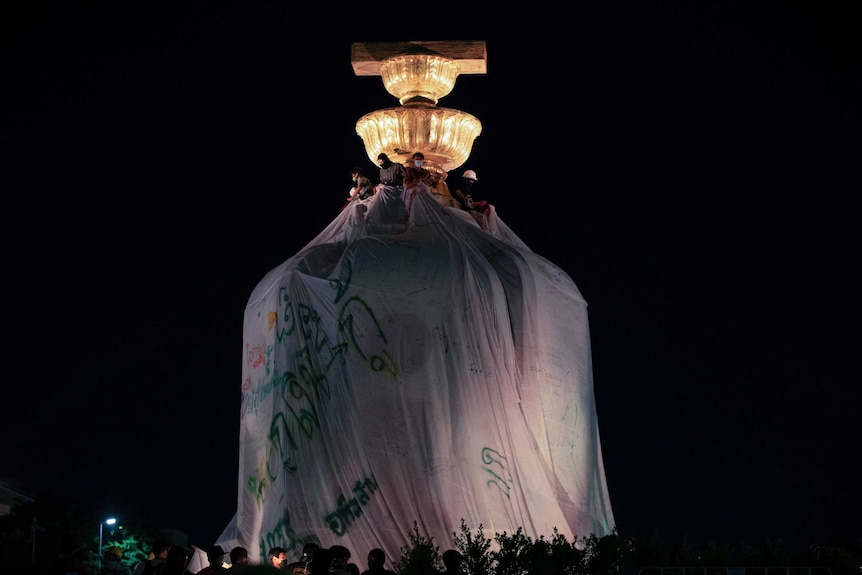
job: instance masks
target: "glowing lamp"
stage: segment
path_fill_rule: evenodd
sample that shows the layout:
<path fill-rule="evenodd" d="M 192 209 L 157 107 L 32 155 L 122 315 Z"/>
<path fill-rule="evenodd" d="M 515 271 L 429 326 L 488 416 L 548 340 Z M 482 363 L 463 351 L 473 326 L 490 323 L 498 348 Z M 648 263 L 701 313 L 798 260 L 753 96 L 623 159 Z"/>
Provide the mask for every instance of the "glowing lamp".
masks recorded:
<path fill-rule="evenodd" d="M 363 141 L 369 160 L 375 164 L 380 153 L 385 153 L 393 162 L 406 163 L 416 151 L 422 152 L 426 158 L 423 167 L 436 172 L 450 171 L 464 164 L 469 157 L 475 140 L 483 130 L 480 121 L 472 115 L 458 110 L 437 107 L 438 100 L 451 92 L 461 69 L 458 61 L 435 50 L 427 49 L 414 43 L 404 47 L 405 53 L 394 53 L 376 62 L 386 91 L 398 99 L 401 106 L 374 111 L 361 117 L 356 124 L 356 131 Z M 473 54 L 479 47 L 474 43 L 435 44 L 438 49 L 449 50 L 462 56 L 467 68 L 473 72 L 484 71 L 484 44 L 481 44 L 481 60 Z M 354 59 L 355 70 L 365 74 L 371 62 L 375 62 L 373 56 L 366 56 L 365 60 Z M 380 52 L 389 47 L 375 46 L 368 47 L 368 53 Z"/>

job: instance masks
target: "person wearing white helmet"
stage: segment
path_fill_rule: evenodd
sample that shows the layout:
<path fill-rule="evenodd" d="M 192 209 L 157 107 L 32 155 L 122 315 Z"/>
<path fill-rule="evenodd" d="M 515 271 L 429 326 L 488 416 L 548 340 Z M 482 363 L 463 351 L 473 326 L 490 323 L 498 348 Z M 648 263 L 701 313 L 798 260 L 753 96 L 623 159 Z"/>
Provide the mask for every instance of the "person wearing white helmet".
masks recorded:
<path fill-rule="evenodd" d="M 493 227 L 490 220 L 491 206 L 487 201 L 481 200 L 474 200 L 472 197 L 472 190 L 478 179 L 476 172 L 473 170 L 466 170 L 462 175 L 462 183 L 455 191 L 455 197 L 462 203 L 462 208 L 468 211 L 483 230 L 492 231 Z"/>
<path fill-rule="evenodd" d="M 471 193 L 472 186 L 478 181 L 477 173 L 473 170 L 466 170 L 462 175 L 462 182 L 455 190 L 455 195 L 461 204 L 462 208 L 469 211 L 474 209 Z"/>

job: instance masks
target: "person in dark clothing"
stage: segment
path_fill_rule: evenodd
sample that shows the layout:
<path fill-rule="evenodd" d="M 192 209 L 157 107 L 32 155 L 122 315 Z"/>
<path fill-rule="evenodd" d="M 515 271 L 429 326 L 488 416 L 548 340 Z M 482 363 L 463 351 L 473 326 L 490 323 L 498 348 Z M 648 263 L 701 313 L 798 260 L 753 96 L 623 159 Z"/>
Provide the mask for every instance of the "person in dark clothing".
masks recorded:
<path fill-rule="evenodd" d="M 134 569 L 133 575 L 151 575 L 158 572 L 159 567 L 164 561 L 171 546 L 166 540 L 158 540 L 153 543 L 151 557 L 137 564 Z"/>
<path fill-rule="evenodd" d="M 230 552 L 229 557 L 230 555 L 231 568 L 249 565 L 249 561 L 248 550 L 242 546 L 238 546 L 233 548 Z"/>
<path fill-rule="evenodd" d="M 472 196 L 473 187 L 478 180 L 475 170 L 466 170 L 463 174 L 461 183 L 455 190 L 454 195 L 461 204 L 463 209 L 467 210 L 473 217 L 482 229 L 488 231 L 492 228 L 489 220 L 489 216 L 491 212 L 491 206 L 486 200 L 474 200 Z"/>
<path fill-rule="evenodd" d="M 462 560 L 461 554 L 456 549 L 449 549 L 442 554 L 442 561 L 445 568 L 444 575 L 459 575 L 461 572 L 460 568 Z"/>
<path fill-rule="evenodd" d="M 226 554 L 223 548 L 219 545 L 213 545 L 206 552 L 209 565 L 200 570 L 197 575 L 218 575 L 226 572 L 227 570 L 224 566 L 224 559 Z"/>
<path fill-rule="evenodd" d="M 348 194 L 348 199 L 350 200 L 354 199 L 363 200 L 370 198 L 374 192 L 370 180 L 365 176 L 362 168 L 358 166 L 353 166 L 350 171 L 350 174 L 353 185 Z"/>
<path fill-rule="evenodd" d="M 367 560 L 368 568 L 367 570 L 363 571 L 361 575 L 397 575 L 395 572 L 385 568 L 386 556 L 385 552 L 379 548 L 374 548 L 369 552 Z"/>
<path fill-rule="evenodd" d="M 359 571 L 358 566 L 350 562 L 351 554 L 348 548 L 341 545 L 334 545 L 330 547 L 333 558 L 330 571 L 335 575 L 359 575 Z"/>
<path fill-rule="evenodd" d="M 185 549 L 180 546 L 173 546 L 168 550 L 167 555 L 158 572 L 161 575 L 195 575 L 187 569 L 188 561 L 188 557 Z"/>
<path fill-rule="evenodd" d="M 368 208 L 366 204 L 370 201 L 374 194 L 376 188 L 372 187 L 371 181 L 365 176 L 362 168 L 358 166 L 353 166 L 350 173 L 353 184 L 348 193 L 347 202 L 342 210 L 352 203 L 355 207 L 354 213 L 357 220 L 362 220 Z"/>
<path fill-rule="evenodd" d="M 404 169 L 402 164 L 392 162 L 385 153 L 380 153 L 376 162 L 380 166 L 378 190 L 380 186 L 386 186 L 398 188 L 402 187 L 404 178 Z"/>
<path fill-rule="evenodd" d="M 463 174 L 460 182 L 456 187 L 453 194 L 460 203 L 462 208 L 466 210 L 473 210 L 474 208 L 471 192 L 473 186 L 477 181 L 478 179 L 474 170 L 466 170 Z"/>
<path fill-rule="evenodd" d="M 329 548 L 319 547 L 314 553 L 308 566 L 308 575 L 329 575 L 333 555 Z"/>
<path fill-rule="evenodd" d="M 310 562 L 315 552 L 319 549 L 319 545 L 312 542 L 304 544 L 301 557 L 295 562 L 286 565 L 282 568 L 294 575 L 307 575 Z"/>

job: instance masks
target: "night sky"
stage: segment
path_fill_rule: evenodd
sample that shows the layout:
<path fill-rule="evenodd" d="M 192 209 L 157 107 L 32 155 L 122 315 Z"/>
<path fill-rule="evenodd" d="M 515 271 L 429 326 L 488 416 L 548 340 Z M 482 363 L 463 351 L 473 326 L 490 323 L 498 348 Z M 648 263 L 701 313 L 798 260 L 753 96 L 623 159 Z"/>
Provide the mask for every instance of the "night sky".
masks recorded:
<path fill-rule="evenodd" d="M 206 548 L 236 512 L 242 317 L 250 292 L 269 270 L 296 253 L 334 218 L 346 199 L 351 165 L 363 165 L 375 177 L 354 124 L 366 112 L 399 105 L 376 77 L 355 77 L 350 62 L 351 43 L 405 40 L 485 40 L 488 52 L 488 74 L 461 77 L 438 105 L 472 113 L 484 125 L 466 165 L 480 176 L 473 196 L 490 201 L 521 240 L 570 274 L 589 304 L 596 402 L 608 485 L 619 533 L 644 537 L 658 529 L 667 541 L 758 543 L 779 538 L 796 545 L 859 540 L 862 503 L 856 469 L 862 432 L 856 341 L 858 208 L 862 146 L 862 53 L 853 15 L 823 2 L 815 10 L 801 2 L 604 2 L 463 6 L 456 12 L 440 4 L 308 7 L 273 1 L 33 2 L 0 12 L 0 186 L 4 199 L 6 335 L 3 415 L 0 419 L 0 481 L 42 498 L 54 498 L 105 516 L 143 518 L 188 532 L 192 544 Z"/>

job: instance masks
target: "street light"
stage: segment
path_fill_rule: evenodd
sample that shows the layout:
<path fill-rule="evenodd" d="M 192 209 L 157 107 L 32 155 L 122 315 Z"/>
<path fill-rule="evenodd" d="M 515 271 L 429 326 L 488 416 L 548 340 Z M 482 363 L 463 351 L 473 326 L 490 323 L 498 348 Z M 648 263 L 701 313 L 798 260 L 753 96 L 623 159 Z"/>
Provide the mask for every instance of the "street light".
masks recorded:
<path fill-rule="evenodd" d="M 98 559 L 99 571 L 102 567 L 102 558 L 103 554 L 102 550 L 103 540 L 103 524 L 113 525 L 117 522 L 116 518 L 111 517 L 104 520 L 100 522 L 99 535 L 99 544 L 98 553 L 99 561 Z"/>

